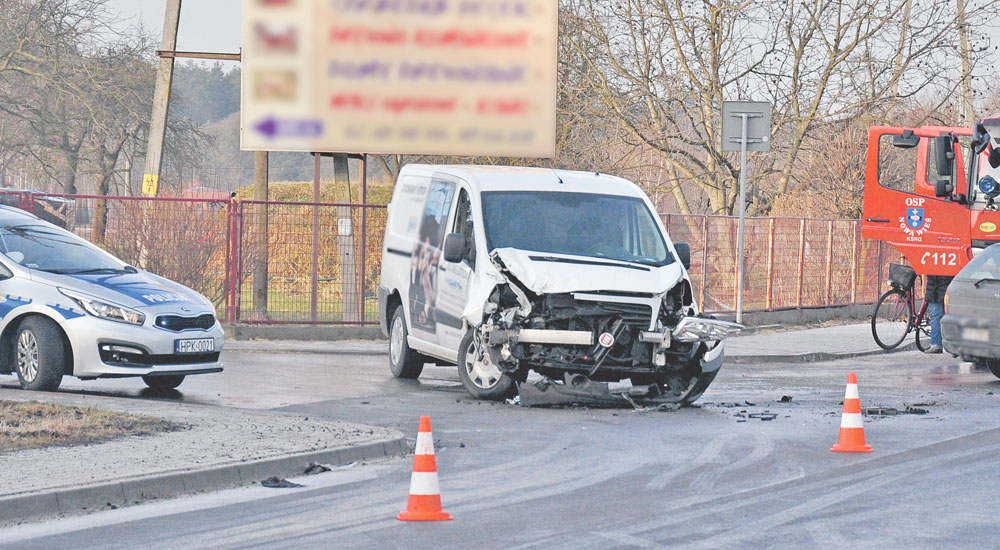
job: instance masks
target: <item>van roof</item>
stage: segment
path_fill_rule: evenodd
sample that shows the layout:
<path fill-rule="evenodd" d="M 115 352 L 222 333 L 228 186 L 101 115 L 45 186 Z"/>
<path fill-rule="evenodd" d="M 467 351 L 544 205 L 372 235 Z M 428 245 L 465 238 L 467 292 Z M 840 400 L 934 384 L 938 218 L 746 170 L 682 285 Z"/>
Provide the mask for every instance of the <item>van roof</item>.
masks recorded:
<path fill-rule="evenodd" d="M 645 198 L 644 192 L 634 183 L 622 178 L 606 174 L 532 167 L 473 165 L 443 165 L 409 164 L 402 168 L 400 175 L 432 177 L 436 175 L 445 175 L 459 178 L 465 181 L 476 191 L 482 192 L 497 191 L 532 191 L 543 190 L 607 194 Z"/>

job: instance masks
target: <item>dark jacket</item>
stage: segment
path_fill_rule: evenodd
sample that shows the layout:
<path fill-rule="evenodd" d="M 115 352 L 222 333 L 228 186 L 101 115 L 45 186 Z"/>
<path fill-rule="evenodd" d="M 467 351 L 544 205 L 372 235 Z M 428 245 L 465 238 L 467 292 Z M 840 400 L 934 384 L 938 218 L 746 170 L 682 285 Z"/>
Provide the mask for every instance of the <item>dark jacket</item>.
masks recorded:
<path fill-rule="evenodd" d="M 935 303 L 943 303 L 946 290 L 953 278 L 952 276 L 937 276 L 929 275 L 927 277 L 927 281 L 925 297 L 925 301 Z"/>

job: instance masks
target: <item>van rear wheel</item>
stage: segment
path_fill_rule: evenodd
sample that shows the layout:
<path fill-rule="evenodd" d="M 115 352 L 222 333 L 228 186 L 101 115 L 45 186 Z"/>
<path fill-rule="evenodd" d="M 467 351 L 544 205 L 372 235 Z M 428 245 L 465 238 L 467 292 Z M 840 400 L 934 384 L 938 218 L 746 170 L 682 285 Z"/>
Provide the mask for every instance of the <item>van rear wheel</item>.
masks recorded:
<path fill-rule="evenodd" d="M 17 376 L 22 389 L 37 391 L 54 391 L 59 387 L 64 372 L 65 362 L 65 350 L 61 330 L 52 320 L 39 316 L 32 316 L 23 321 L 17 331 L 14 344 L 14 354 Z"/>
<path fill-rule="evenodd" d="M 390 369 L 394 377 L 406 379 L 415 379 L 419 377 L 427 358 L 410 348 L 407 341 L 408 333 L 404 316 L 403 306 L 398 306 L 395 310 L 390 324 L 389 345 Z"/>

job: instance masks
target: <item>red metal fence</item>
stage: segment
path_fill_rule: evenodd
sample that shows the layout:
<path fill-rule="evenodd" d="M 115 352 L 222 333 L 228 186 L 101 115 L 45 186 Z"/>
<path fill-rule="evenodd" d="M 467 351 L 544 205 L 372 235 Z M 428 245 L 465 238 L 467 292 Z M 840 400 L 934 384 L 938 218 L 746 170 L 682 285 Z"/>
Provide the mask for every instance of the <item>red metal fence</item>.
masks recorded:
<path fill-rule="evenodd" d="M 206 295 L 217 306 L 219 317 L 230 323 L 372 325 L 378 324 L 377 290 L 386 213 L 385 205 L 274 202 L 172 198 L 73 196 L 0 192 L 0 203 L 20 207 L 71 230 L 130 263 L 186 285 Z M 858 220 L 790 218 L 748 218 L 746 224 L 746 263 L 743 305 L 746 312 L 874 303 L 883 289 L 888 263 L 901 261 L 898 252 L 881 242 L 862 240 Z M 663 220 L 674 241 L 688 241 L 692 251 L 691 277 L 702 309 L 713 314 L 734 311 L 737 277 L 737 217 L 663 214 Z M 266 257 L 266 286 L 254 279 L 263 277 Z"/>

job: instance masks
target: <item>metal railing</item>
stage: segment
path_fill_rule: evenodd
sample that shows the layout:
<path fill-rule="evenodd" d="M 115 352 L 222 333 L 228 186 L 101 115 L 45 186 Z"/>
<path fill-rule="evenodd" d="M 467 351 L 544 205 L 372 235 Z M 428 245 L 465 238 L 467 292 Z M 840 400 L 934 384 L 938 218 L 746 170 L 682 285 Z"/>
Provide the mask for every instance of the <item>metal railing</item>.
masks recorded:
<path fill-rule="evenodd" d="M 385 205 L 98 196 L 0 192 L 0 202 L 28 210 L 77 233 L 132 264 L 188 286 L 206 295 L 217 306 L 217 313 L 225 322 L 247 324 L 293 324 L 378 325 L 377 291 L 387 210 Z M 888 263 L 901 261 L 900 255 L 886 243 L 861 239 L 859 220 L 800 218 L 747 218 L 746 223 L 746 253 L 744 311 L 750 312 L 874 303 L 882 291 Z M 665 214 L 661 216 L 673 240 L 689 242 L 692 254 L 691 276 L 697 299 L 706 313 L 728 313 L 735 308 L 737 279 L 737 217 Z M 266 272 L 266 284 L 255 280 Z"/>

